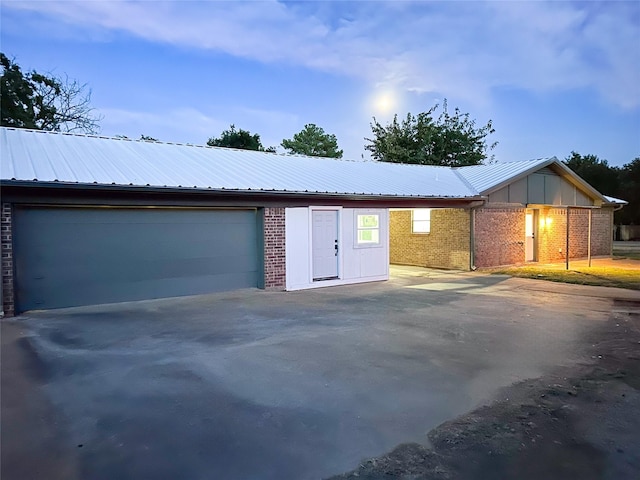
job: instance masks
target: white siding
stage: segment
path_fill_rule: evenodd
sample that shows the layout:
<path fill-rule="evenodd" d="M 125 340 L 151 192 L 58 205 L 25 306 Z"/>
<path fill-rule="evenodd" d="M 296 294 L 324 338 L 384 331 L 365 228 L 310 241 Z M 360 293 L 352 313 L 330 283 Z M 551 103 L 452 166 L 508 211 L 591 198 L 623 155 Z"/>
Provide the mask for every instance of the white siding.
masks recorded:
<path fill-rule="evenodd" d="M 310 239 L 309 216 L 309 209 L 304 207 L 302 208 L 286 208 L 285 213 L 286 262 L 286 290 L 296 290 L 310 283 L 311 279 L 311 262 Z"/>
<path fill-rule="evenodd" d="M 389 233 L 388 228 L 389 218 L 387 209 L 363 209 L 339 208 L 339 279 L 313 282 L 312 278 L 311 241 L 310 228 L 311 210 L 322 207 L 300 207 L 286 209 L 285 217 L 286 225 L 286 290 L 295 290 L 373 281 L 387 280 L 389 276 Z M 364 214 L 378 214 L 380 218 L 380 244 L 375 246 L 358 246 L 356 240 L 357 235 L 356 222 L 357 213 Z"/>

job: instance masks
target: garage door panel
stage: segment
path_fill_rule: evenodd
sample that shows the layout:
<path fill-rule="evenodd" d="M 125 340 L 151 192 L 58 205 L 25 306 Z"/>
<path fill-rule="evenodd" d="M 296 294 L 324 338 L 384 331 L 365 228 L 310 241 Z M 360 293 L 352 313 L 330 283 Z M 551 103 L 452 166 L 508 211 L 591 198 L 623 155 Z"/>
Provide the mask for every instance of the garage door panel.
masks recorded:
<path fill-rule="evenodd" d="M 109 285 L 109 291 L 112 299 L 105 299 L 104 295 L 93 285 L 89 285 L 85 282 L 68 283 L 60 282 L 43 284 L 39 289 L 31 292 L 32 304 L 27 310 L 37 309 L 60 308 L 64 306 L 78 306 L 76 305 L 63 305 L 52 307 L 47 299 L 54 298 L 63 299 L 69 297 L 69 289 L 73 289 L 74 298 L 83 298 L 83 305 L 87 305 L 125 301 L 132 301 L 167 297 L 166 292 L 170 289 L 172 293 L 170 296 L 180 296 L 204 294 L 220 291 L 219 284 L 223 280 L 228 290 L 243 288 L 254 281 L 255 277 L 251 272 L 218 276 L 214 275 L 184 278 L 182 282 L 176 283 L 173 278 L 159 279 L 148 281 L 132 281 Z"/>
<path fill-rule="evenodd" d="M 40 216 L 40 223 L 45 224 L 144 224 L 168 224 L 166 225 L 200 223 L 206 226 L 213 223 L 220 224 L 247 224 L 252 223 L 249 216 L 242 218 L 242 214 L 248 215 L 251 210 L 227 210 L 174 208 L 176 209 L 158 208 L 149 208 L 77 207 L 63 208 L 53 207 L 47 210 L 55 210 L 55 215 Z M 46 210 L 35 207 L 28 210 Z"/>
<path fill-rule="evenodd" d="M 92 246 L 108 245 L 113 248 L 121 244 L 130 246 L 132 242 L 146 241 L 157 246 L 168 245 L 174 246 L 176 241 L 189 239 L 196 245 L 200 245 L 208 250 L 218 247 L 232 245 L 238 241 L 245 243 L 247 231 L 256 229 L 254 225 L 245 223 L 219 224 L 194 223 L 186 224 L 158 224 L 140 223 L 136 224 L 116 223 L 86 223 L 46 224 L 42 223 L 42 227 L 46 228 L 46 237 L 39 235 L 32 240 L 32 244 L 49 244 L 53 241 L 67 241 L 72 233 L 74 240 L 85 242 L 86 247 Z M 106 236 L 112 232 L 118 232 L 118 237 Z M 208 233 L 215 235 L 198 237 L 200 233 Z M 68 248 L 77 248 L 81 243 L 74 243 Z M 31 232 L 37 234 L 40 228 Z"/>
<path fill-rule="evenodd" d="M 257 286 L 258 266 L 256 213 L 252 210 L 199 210 L 72 208 L 16 208 L 14 229 L 17 297 L 19 311 L 37 308 L 49 308 L 186 295 Z"/>
<path fill-rule="evenodd" d="M 108 285 L 113 282 L 143 281 L 157 279 L 166 279 L 240 273 L 246 273 L 255 274 L 255 262 L 248 256 L 220 256 L 218 257 L 181 258 L 160 261 L 149 259 L 131 259 L 110 262 L 106 265 L 107 259 L 95 259 L 91 263 L 82 264 L 74 262 L 59 270 L 55 271 L 34 267 L 32 271 L 36 274 L 32 278 L 46 279 L 52 281 L 80 284 L 88 282 L 98 285 Z M 94 269 L 101 268 L 100 275 L 95 275 Z"/>

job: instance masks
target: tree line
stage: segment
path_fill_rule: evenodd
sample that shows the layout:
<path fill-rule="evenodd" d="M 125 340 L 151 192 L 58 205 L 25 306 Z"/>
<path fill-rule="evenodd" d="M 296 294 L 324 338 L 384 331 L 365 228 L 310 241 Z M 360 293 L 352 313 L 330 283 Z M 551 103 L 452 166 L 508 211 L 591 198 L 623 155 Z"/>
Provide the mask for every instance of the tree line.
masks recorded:
<path fill-rule="evenodd" d="M 494 158 L 491 152 L 498 144 L 488 139 L 495 131 L 491 120 L 481 125 L 457 108 L 451 112 L 445 99 L 441 107 L 438 103 L 426 111 L 414 115 L 409 113 L 399 121 L 397 114 L 384 126 L 374 116 L 371 123 L 372 137 L 366 139 L 365 148 L 375 161 L 457 167 L 491 162 Z M 101 118 L 90 104 L 91 92 L 87 85 L 71 79 L 32 71 L 24 72 L 15 61 L 0 52 L 1 126 L 55 131 L 97 133 Z M 627 207 L 616 213 L 616 224 L 640 224 L 640 156 L 621 167 L 610 166 L 606 160 L 590 154 L 583 155 L 573 151 L 563 162 L 599 192 L 629 201 Z M 343 150 L 339 148 L 337 138 L 316 124 L 309 123 L 291 138 L 282 140 L 280 146 L 289 154 L 336 158 L 342 158 Z M 218 136 L 209 138 L 207 145 L 276 153 L 276 147 L 263 145 L 259 135 L 232 125 Z M 142 134 L 139 140 L 154 141 L 158 139 Z"/>
<path fill-rule="evenodd" d="M 620 225 L 640 225 L 640 156 L 621 167 L 611 166 L 606 159 L 601 159 L 592 154 L 582 155 L 573 151 L 563 162 L 583 179 L 601 193 L 613 197 L 622 199 L 630 203 L 615 214 L 615 224 Z"/>

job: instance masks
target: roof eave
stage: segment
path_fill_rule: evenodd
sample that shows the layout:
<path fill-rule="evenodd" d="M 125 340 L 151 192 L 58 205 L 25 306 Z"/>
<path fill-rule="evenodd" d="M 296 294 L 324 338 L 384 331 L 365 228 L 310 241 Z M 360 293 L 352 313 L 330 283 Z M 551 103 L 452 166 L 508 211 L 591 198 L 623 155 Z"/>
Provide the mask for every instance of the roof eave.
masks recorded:
<path fill-rule="evenodd" d="M 34 188 L 47 188 L 58 189 L 65 188 L 77 190 L 99 191 L 97 190 L 160 193 L 176 193 L 230 195 L 263 196 L 283 196 L 305 198 L 337 198 L 369 200 L 427 200 L 472 202 L 487 199 L 483 195 L 465 196 L 438 196 L 408 195 L 335 192 L 320 192 L 255 189 L 228 189 L 224 188 L 167 186 L 104 184 L 94 183 L 90 184 L 84 183 L 50 181 L 30 181 L 1 179 L 0 185 L 7 187 Z"/>

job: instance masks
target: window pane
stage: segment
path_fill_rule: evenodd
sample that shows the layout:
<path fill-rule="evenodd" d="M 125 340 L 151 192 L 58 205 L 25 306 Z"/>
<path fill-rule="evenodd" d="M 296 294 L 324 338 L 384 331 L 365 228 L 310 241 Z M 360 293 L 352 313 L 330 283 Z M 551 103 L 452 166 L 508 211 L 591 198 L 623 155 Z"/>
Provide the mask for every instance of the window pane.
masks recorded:
<path fill-rule="evenodd" d="M 431 209 L 412 209 L 412 233 L 430 233 L 430 219 Z"/>
<path fill-rule="evenodd" d="M 431 209 L 413 209 L 413 217 L 412 215 L 413 220 L 430 220 L 430 217 Z"/>
<path fill-rule="evenodd" d="M 358 244 L 375 243 L 379 243 L 379 230 L 375 229 L 368 229 L 364 230 L 358 230 Z"/>
<path fill-rule="evenodd" d="M 413 221 L 413 233 L 430 233 L 430 221 L 416 220 L 418 221 Z"/>
<path fill-rule="evenodd" d="M 358 228 L 378 228 L 378 215 L 358 215 Z"/>

